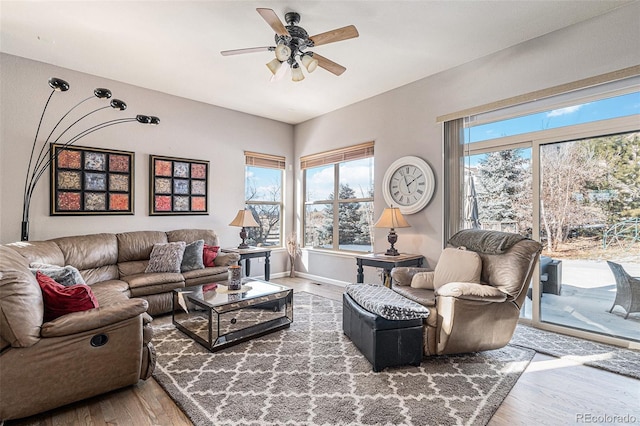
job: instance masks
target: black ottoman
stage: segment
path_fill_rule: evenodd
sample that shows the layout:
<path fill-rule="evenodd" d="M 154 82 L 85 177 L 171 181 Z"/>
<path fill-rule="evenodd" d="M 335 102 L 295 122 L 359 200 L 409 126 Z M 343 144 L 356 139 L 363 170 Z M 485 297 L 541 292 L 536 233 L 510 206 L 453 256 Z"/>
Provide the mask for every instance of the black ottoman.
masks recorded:
<path fill-rule="evenodd" d="M 366 310 L 353 300 L 348 294 L 343 293 L 343 331 L 368 360 L 372 365 L 373 371 L 378 372 L 387 367 L 409 365 L 419 366 L 422 360 L 423 348 L 423 320 L 419 318 L 404 320 L 389 320 Z"/>

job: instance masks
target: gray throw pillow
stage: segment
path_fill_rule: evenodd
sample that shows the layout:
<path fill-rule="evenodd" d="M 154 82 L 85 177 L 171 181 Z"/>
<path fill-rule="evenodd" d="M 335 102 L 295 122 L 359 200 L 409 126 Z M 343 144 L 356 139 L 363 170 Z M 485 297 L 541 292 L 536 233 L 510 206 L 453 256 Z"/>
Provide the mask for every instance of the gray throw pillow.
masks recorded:
<path fill-rule="evenodd" d="M 161 272 L 166 272 L 179 273 L 186 245 L 186 243 L 181 241 L 161 244 L 154 244 L 150 257 L 149 263 L 144 273 Z"/>
<path fill-rule="evenodd" d="M 204 240 L 201 239 L 186 245 L 181 265 L 181 272 L 183 272 L 200 269 L 204 269 L 203 256 Z"/>
<path fill-rule="evenodd" d="M 43 274 L 48 276 L 58 283 L 65 286 L 70 286 L 78 284 L 86 284 L 78 269 L 70 265 L 64 266 L 60 266 L 51 264 L 37 263 L 35 262 L 30 264 L 30 271 L 35 275 L 38 270 Z"/>

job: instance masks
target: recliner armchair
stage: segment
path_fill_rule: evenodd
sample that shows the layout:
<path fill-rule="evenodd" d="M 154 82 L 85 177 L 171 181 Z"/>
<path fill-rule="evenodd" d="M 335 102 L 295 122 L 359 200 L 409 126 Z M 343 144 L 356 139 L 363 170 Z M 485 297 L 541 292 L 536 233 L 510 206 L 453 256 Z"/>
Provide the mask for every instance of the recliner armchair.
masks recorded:
<path fill-rule="evenodd" d="M 480 282 L 449 282 L 435 288 L 433 281 L 438 269 L 438 264 L 435 271 L 427 268 L 399 267 L 392 270 L 392 290 L 429 308 L 431 312 L 424 327 L 424 355 L 437 355 L 472 352 L 495 349 L 505 346 L 510 340 L 515 330 L 526 295 L 526 291 L 542 248 L 541 244 L 517 234 L 480 230 L 464 230 L 455 234 L 448 242 L 448 247 L 460 248 L 477 253 L 481 261 Z M 455 269 L 455 264 L 448 267 Z"/>

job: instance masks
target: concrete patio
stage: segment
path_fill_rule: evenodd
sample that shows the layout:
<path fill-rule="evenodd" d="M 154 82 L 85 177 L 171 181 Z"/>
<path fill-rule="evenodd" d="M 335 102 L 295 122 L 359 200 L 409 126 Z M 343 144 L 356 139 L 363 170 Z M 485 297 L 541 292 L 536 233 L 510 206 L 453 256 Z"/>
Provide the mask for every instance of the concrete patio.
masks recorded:
<path fill-rule="evenodd" d="M 616 307 L 612 313 L 608 312 L 612 305 L 616 294 L 616 286 L 613 274 L 605 261 L 562 259 L 562 290 L 560 295 L 544 293 L 542 297 L 541 310 L 541 321 L 557 324 L 608 335 L 619 336 L 626 339 L 640 341 L 640 313 L 633 313 L 629 315 L 628 319 L 624 319 L 625 312 L 620 306 Z M 640 276 L 640 263 L 619 262 L 631 276 Z M 527 299 L 524 312 L 525 317 L 531 318 L 532 301 Z"/>

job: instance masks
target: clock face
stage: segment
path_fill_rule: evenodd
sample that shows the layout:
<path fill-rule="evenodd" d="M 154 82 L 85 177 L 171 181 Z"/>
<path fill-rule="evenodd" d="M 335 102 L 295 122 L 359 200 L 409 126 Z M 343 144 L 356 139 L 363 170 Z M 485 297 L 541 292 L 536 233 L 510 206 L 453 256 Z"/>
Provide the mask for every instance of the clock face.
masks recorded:
<path fill-rule="evenodd" d="M 399 159 L 392 163 L 390 167 L 386 171 L 383 182 L 383 194 L 387 204 L 398 207 L 403 214 L 409 214 L 416 213 L 427 205 L 433 195 L 435 187 L 435 181 L 433 172 L 430 166 L 425 161 L 418 157 L 408 156 Z"/>
<path fill-rule="evenodd" d="M 424 196 L 426 188 L 426 177 L 423 171 L 415 165 L 408 164 L 402 166 L 394 171 L 391 176 L 390 183 L 390 194 L 396 205 L 401 206 L 408 206 L 418 202 Z"/>

